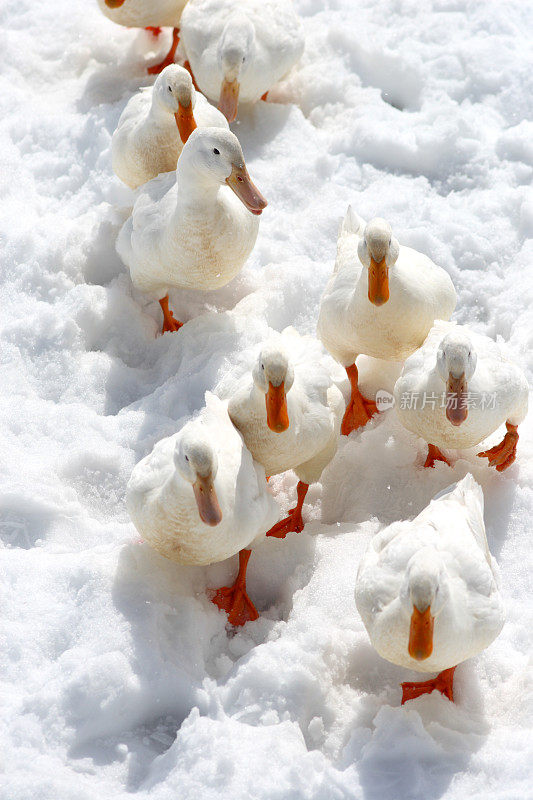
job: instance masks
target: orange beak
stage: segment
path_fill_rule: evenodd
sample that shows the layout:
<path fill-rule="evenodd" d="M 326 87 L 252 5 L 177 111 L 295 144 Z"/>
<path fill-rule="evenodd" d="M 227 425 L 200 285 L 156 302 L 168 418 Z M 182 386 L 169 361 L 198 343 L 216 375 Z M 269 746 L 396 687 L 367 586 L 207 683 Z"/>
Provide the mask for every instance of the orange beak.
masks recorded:
<path fill-rule="evenodd" d="M 449 374 L 446 389 L 446 416 L 453 426 L 459 426 L 467 419 L 468 413 L 468 407 L 466 402 L 466 398 L 468 393 L 468 385 L 463 373 L 459 378 L 455 378 Z"/>
<path fill-rule="evenodd" d="M 266 396 L 267 424 L 271 431 L 278 433 L 284 432 L 289 426 L 289 421 L 285 390 L 283 381 L 278 387 L 274 387 L 270 381 L 269 386 Z"/>
<path fill-rule="evenodd" d="M 376 262 L 371 256 L 368 278 L 368 298 L 375 306 L 380 306 L 387 302 L 389 298 L 389 291 L 388 268 L 384 259 L 380 262 Z"/>
<path fill-rule="evenodd" d="M 266 200 L 251 180 L 245 165 L 244 164 L 238 165 L 234 164 L 231 173 L 226 180 L 227 185 L 231 188 L 248 210 L 255 215 L 260 215 L 267 204 Z"/>
<path fill-rule="evenodd" d="M 126 0 L 105 0 L 106 5 L 110 8 L 113 9 L 121 7 L 125 1 Z"/>
<path fill-rule="evenodd" d="M 178 112 L 174 115 L 183 145 L 186 143 L 190 135 L 197 127 L 193 114 L 192 103 L 191 103 L 186 107 L 182 106 L 182 104 L 178 102 Z"/>
<path fill-rule="evenodd" d="M 196 481 L 193 485 L 193 489 L 201 520 L 207 525 L 213 527 L 219 524 L 222 519 L 222 514 L 211 475 L 206 477 L 198 476 Z"/>
<path fill-rule="evenodd" d="M 237 115 L 240 85 L 237 80 L 229 81 L 225 78 L 221 86 L 218 108 L 224 115 L 229 123 L 233 122 Z"/>
<path fill-rule="evenodd" d="M 429 606 L 422 614 L 414 605 L 411 618 L 408 649 L 409 655 L 413 658 L 419 661 L 427 659 L 432 654 L 433 648 L 433 639 L 434 617 L 431 615 Z"/>

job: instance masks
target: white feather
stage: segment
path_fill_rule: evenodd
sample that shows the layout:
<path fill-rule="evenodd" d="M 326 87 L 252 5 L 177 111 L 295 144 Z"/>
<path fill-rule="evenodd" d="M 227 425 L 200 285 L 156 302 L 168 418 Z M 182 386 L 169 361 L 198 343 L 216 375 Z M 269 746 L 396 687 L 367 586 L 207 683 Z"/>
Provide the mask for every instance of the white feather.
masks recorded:
<path fill-rule="evenodd" d="M 467 448 L 476 446 L 507 421 L 514 425 L 520 424 L 526 416 L 528 405 L 528 382 L 521 369 L 506 356 L 502 347 L 491 339 L 451 322 L 437 321 L 421 347 L 407 359 L 394 388 L 395 407 L 401 422 L 408 430 L 440 448 Z M 477 357 L 477 364 L 468 385 L 471 402 L 466 420 L 459 426 L 452 425 L 447 418 L 442 401 L 446 386 L 437 368 L 437 353 L 442 339 L 454 331 L 469 337 Z M 436 402 L 428 402 L 428 398 L 438 398 Z M 414 398 L 412 404 L 406 401 L 410 398 Z"/>
<path fill-rule="evenodd" d="M 128 27 L 178 27 L 182 12 L 187 0 L 126 0 L 119 8 L 110 8 L 104 0 L 98 0 L 98 4 L 103 14 L 113 22 Z"/>
<path fill-rule="evenodd" d="M 322 296 L 317 331 L 326 348 L 343 366 L 352 365 L 359 354 L 392 361 L 402 361 L 422 344 L 435 319 L 449 319 L 455 307 L 456 294 L 451 280 L 446 271 L 436 265 L 426 256 L 408 247 L 400 246 L 397 260 L 389 270 L 390 298 L 378 308 L 368 300 L 368 272 L 359 259 L 358 246 L 364 232 L 365 222 L 349 207 L 339 232 L 335 268 Z"/>
<path fill-rule="evenodd" d="M 127 487 L 126 504 L 131 517 L 141 536 L 160 553 L 170 559 L 183 564 L 208 564 L 221 561 L 239 552 L 265 533 L 278 519 L 279 509 L 268 489 L 264 469 L 253 460 L 240 435 L 231 423 L 227 411 L 227 404 L 207 392 L 205 407 L 197 418 L 189 422 L 177 433 L 158 442 L 151 453 L 135 466 Z M 175 467 L 174 454 L 180 437 L 193 434 L 197 431 L 200 438 L 207 438 L 217 454 L 218 466 L 214 486 L 222 513 L 222 521 L 213 527 L 204 524 L 199 516 L 192 485 L 183 478 Z"/>
<path fill-rule="evenodd" d="M 489 553 L 483 520 L 483 501 L 481 489 L 470 474 L 437 496 L 414 520 L 394 523 L 372 539 L 359 567 L 355 592 L 355 601 L 372 643 L 380 655 L 395 664 L 421 672 L 440 672 L 474 656 L 490 645 L 499 633 L 504 623 L 503 603 L 499 590 L 499 571 L 496 563 Z M 410 618 L 402 605 L 400 593 L 409 563 L 422 552 L 441 566 L 443 573 L 442 581 L 446 581 L 448 596 L 434 623 L 433 653 L 423 661 L 414 660 L 408 653 Z"/>
<path fill-rule="evenodd" d="M 272 432 L 267 425 L 265 395 L 253 382 L 251 371 L 259 354 L 266 342 L 255 349 L 250 359 L 250 370 L 235 388 L 229 400 L 229 413 L 232 420 L 241 433 L 254 458 L 262 464 L 269 475 L 277 474 L 292 468 L 303 482 L 312 483 L 318 481 L 324 468 L 335 455 L 344 408 L 343 395 L 332 379 L 331 368 L 334 364 L 324 353 L 318 341 L 308 336 L 301 336 L 292 328 L 287 328 L 280 334 L 272 333 L 267 342 L 277 346 L 287 355 L 290 366 L 294 373 L 294 382 L 286 394 L 289 428 L 281 433 Z"/>
<path fill-rule="evenodd" d="M 243 17 L 252 24 L 255 34 L 254 50 L 239 76 L 240 90 L 238 99 L 242 102 L 255 102 L 276 83 L 285 76 L 302 55 L 304 44 L 303 27 L 294 10 L 292 0 L 190 0 L 183 14 L 181 25 L 181 35 L 186 53 L 200 90 L 213 102 L 218 102 L 222 82 L 224 78 L 218 56 L 220 38 L 226 24 L 233 14 Z"/>

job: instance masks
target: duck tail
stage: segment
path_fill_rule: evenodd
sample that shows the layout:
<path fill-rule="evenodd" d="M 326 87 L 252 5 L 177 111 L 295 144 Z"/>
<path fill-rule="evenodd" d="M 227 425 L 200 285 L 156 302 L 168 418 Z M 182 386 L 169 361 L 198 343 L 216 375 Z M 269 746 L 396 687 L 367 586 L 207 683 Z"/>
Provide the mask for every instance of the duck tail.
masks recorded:
<path fill-rule="evenodd" d="M 346 213 L 339 226 L 337 241 L 337 255 L 333 272 L 337 274 L 342 258 L 342 254 L 345 247 L 352 248 L 352 243 L 345 243 L 345 237 L 353 235 L 362 236 L 363 234 L 365 223 L 358 215 L 351 206 L 348 206 Z"/>
<path fill-rule="evenodd" d="M 465 477 L 455 485 L 458 495 L 460 495 L 466 505 L 476 507 L 479 511 L 481 519 L 483 519 L 484 507 L 484 497 L 482 489 L 479 483 L 476 481 L 471 473 L 467 473 Z"/>
<path fill-rule="evenodd" d="M 362 235 L 364 227 L 364 222 L 354 210 L 351 205 L 349 205 L 343 220 L 341 221 L 338 235 L 339 237 L 345 234 L 351 234 Z"/>
<path fill-rule="evenodd" d="M 483 491 L 480 485 L 474 478 L 470 472 L 463 479 L 440 493 L 437 497 L 442 497 L 449 493 L 454 495 L 464 505 L 469 523 L 473 534 L 478 545 L 485 555 L 490 566 L 491 558 L 487 540 L 484 519 L 484 496 Z"/>

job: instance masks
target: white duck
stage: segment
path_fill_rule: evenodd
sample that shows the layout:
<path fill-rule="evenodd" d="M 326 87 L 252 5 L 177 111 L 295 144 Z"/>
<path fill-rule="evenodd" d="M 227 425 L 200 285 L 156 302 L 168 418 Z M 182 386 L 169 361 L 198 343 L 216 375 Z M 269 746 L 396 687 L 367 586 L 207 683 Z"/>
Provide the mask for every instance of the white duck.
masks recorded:
<path fill-rule="evenodd" d="M 278 517 L 278 506 L 269 491 L 263 468 L 253 460 L 241 437 L 229 420 L 226 403 L 207 392 L 205 407 L 196 418 L 190 421 L 177 433 L 158 442 L 151 453 L 135 466 L 127 487 L 126 504 L 133 523 L 145 541 L 168 559 L 184 565 L 205 565 L 221 561 L 239 552 L 239 572 L 234 586 L 220 588 L 212 601 L 228 612 L 231 624 L 240 625 L 257 618 L 258 614 L 246 591 L 246 571 L 250 553 L 250 545 L 263 535 Z"/>
<path fill-rule="evenodd" d="M 159 299 L 164 315 L 163 332 L 178 330 L 181 325 L 168 309 L 168 288 L 173 287 L 204 290 L 218 288 L 228 283 L 240 270 L 254 246 L 259 226 L 258 218 L 267 203 L 250 179 L 240 144 L 232 132 L 216 128 L 204 128 L 193 131 L 183 148 L 175 173 L 167 173 L 153 179 L 140 190 L 131 215 L 122 228 L 117 239 L 117 252 L 129 268 L 133 283 L 139 290 L 153 294 Z"/>
<path fill-rule="evenodd" d="M 449 319 L 456 305 L 456 295 L 450 276 L 426 256 L 408 247 L 401 246 L 392 234 L 390 224 L 378 217 L 367 224 L 349 207 L 339 233 L 335 267 L 321 300 L 317 332 L 326 348 L 346 369 L 351 385 L 351 399 L 346 409 L 341 431 L 345 435 L 365 424 L 377 410 L 375 404 L 360 393 L 358 386 L 358 372 L 355 361 L 359 353 L 390 361 L 402 361 L 422 344 L 435 319 Z"/>
<path fill-rule="evenodd" d="M 143 88 L 130 99 L 121 115 L 112 139 L 112 163 L 115 174 L 126 184 L 134 189 L 162 173 L 175 170 L 183 145 L 196 127 L 218 127 L 228 130 L 228 124 L 224 116 L 199 93 L 195 91 L 190 74 L 187 70 L 175 63 L 163 69 L 152 87 Z"/>
<path fill-rule="evenodd" d="M 182 42 L 198 87 L 211 100 L 219 103 L 219 108 L 230 122 L 235 119 L 239 102 L 252 103 L 265 98 L 269 89 L 287 74 L 301 56 L 304 48 L 303 26 L 294 10 L 292 0 L 197 0 L 189 0 L 181 22 Z"/>
<path fill-rule="evenodd" d="M 502 472 L 515 461 L 518 438 L 517 428 L 526 416 L 528 407 L 528 383 L 521 369 L 507 358 L 499 345 L 487 337 L 473 332 L 462 326 L 439 321 L 431 330 L 421 348 L 408 358 L 394 389 L 395 403 L 400 421 L 410 431 L 420 436 L 428 442 L 428 455 L 424 466 L 433 467 L 436 460 L 450 463 L 440 449 L 448 447 L 459 449 L 474 447 L 505 423 L 507 431 L 501 443 L 489 450 L 478 453 L 478 457 L 487 457 L 491 466 Z"/>
<path fill-rule="evenodd" d="M 169 26 L 173 28 L 172 42 L 169 52 L 161 62 L 148 68 L 148 74 L 156 74 L 174 61 L 175 54 L 179 41 L 179 22 L 187 0 L 98 0 L 98 4 L 103 14 L 109 19 L 117 24 L 127 27 L 134 27 L 145 28 L 158 36 L 161 28 Z"/>
<path fill-rule="evenodd" d="M 373 537 L 359 567 L 355 592 L 356 605 L 373 645 L 382 657 L 395 664 L 420 672 L 439 673 L 436 678 L 418 683 L 403 683 L 403 702 L 437 689 L 453 701 L 453 676 L 457 664 L 480 653 L 497 637 L 504 623 L 504 611 L 499 589 L 499 571 L 488 549 L 483 518 L 483 492 L 469 473 L 465 478 L 437 495 L 413 521 L 397 521 Z"/>
<path fill-rule="evenodd" d="M 323 470 L 335 455 L 344 406 L 343 394 L 333 382 L 326 360 L 317 342 L 308 336 L 302 337 L 291 327 L 261 345 L 250 372 L 232 394 L 228 408 L 230 418 L 242 435 L 255 460 L 262 464 L 268 476 L 293 469 L 300 480 L 297 486 L 297 505 L 289 513 L 288 517 L 275 525 L 267 535 L 284 538 L 289 531 L 303 531 L 302 508 L 309 484 L 319 480 Z"/>

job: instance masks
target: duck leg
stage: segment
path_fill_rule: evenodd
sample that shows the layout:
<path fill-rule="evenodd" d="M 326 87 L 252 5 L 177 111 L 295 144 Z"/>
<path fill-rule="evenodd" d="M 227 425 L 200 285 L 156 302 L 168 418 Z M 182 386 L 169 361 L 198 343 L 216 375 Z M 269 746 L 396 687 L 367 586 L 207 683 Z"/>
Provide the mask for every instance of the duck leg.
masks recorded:
<path fill-rule="evenodd" d="M 195 90 L 199 91 L 199 88 L 196 82 L 195 77 L 190 64 L 189 60 L 187 60 L 183 63 L 183 67 L 188 71 L 191 76 L 192 82 L 195 89 Z"/>
<path fill-rule="evenodd" d="M 164 321 L 162 329 L 162 334 L 168 331 L 175 332 L 179 330 L 184 324 L 174 318 L 173 313 L 169 308 L 169 298 L 168 293 L 164 298 L 160 299 L 159 302 L 163 311 Z"/>
<path fill-rule="evenodd" d="M 290 510 L 288 516 L 276 524 L 268 531 L 266 535 L 284 539 L 288 532 L 301 532 L 305 526 L 302 517 L 302 509 L 305 497 L 310 485 L 299 481 L 297 487 L 297 504 L 294 508 Z"/>
<path fill-rule="evenodd" d="M 166 67 L 175 62 L 174 61 L 175 54 L 179 41 L 179 28 L 173 28 L 172 43 L 169 51 L 164 59 L 159 63 L 148 68 L 147 72 L 151 75 L 158 74 Z"/>
<path fill-rule="evenodd" d="M 497 471 L 501 472 L 508 468 L 515 461 L 516 455 L 516 451 L 519 438 L 517 427 L 507 422 L 506 427 L 507 431 L 501 443 L 485 451 L 478 453 L 478 457 L 484 457 L 488 458 L 490 466 L 494 466 Z"/>
<path fill-rule="evenodd" d="M 351 399 L 347 405 L 341 427 L 341 431 L 342 435 L 349 435 L 352 431 L 364 426 L 378 410 L 375 403 L 365 398 L 358 389 L 358 370 L 355 364 L 345 368 L 351 385 Z"/>
<path fill-rule="evenodd" d="M 446 457 L 440 450 L 437 446 L 428 443 L 428 454 L 425 462 L 424 467 L 433 468 L 436 461 L 441 461 L 445 463 L 449 466 L 452 466 Z"/>
<path fill-rule="evenodd" d="M 456 667 L 452 667 L 441 672 L 433 679 L 421 682 L 404 682 L 401 684 L 403 693 L 402 698 L 402 705 L 409 700 L 414 699 L 424 694 L 429 694 L 435 690 L 439 691 L 451 701 L 453 702 L 453 680 Z"/>
<path fill-rule="evenodd" d="M 243 625 L 248 621 L 252 621 L 257 619 L 259 615 L 246 590 L 246 574 L 248 562 L 252 551 L 248 549 L 244 549 L 239 552 L 239 571 L 236 579 L 234 583 L 231 587 L 222 587 L 216 591 L 212 601 L 220 609 L 228 612 L 228 620 L 232 625 L 239 626 Z"/>

